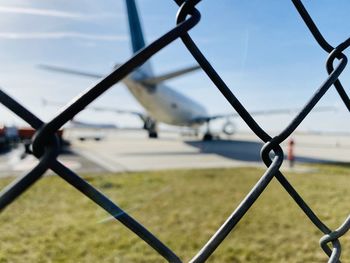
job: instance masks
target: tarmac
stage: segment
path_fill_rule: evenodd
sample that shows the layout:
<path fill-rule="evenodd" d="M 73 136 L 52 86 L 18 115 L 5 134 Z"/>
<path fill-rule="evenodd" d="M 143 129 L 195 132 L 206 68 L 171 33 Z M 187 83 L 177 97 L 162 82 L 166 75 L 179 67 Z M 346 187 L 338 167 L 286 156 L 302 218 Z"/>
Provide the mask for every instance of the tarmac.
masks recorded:
<path fill-rule="evenodd" d="M 182 136 L 177 133 L 160 133 L 160 138 L 156 139 L 149 139 L 144 131 L 122 131 L 118 130 L 104 135 L 104 139 L 100 141 L 89 140 L 81 142 L 82 141 L 72 140 L 74 152 L 97 164 L 106 170 L 112 172 L 157 170 L 168 169 L 184 169 L 223 168 L 247 166 L 264 166 L 260 157 L 260 151 L 263 144 L 253 133 L 238 133 L 232 136 L 220 135 L 220 138 L 212 141 L 203 141 L 199 138 Z M 296 163 L 339 163 L 350 163 L 350 136 L 346 135 L 300 134 L 293 135 L 294 145 L 294 151 Z M 288 143 L 289 139 L 281 145 L 286 154 L 288 151 Z M 284 169 L 288 169 L 288 160 L 284 165 Z"/>
<path fill-rule="evenodd" d="M 80 174 L 93 173 L 142 171 L 172 169 L 188 169 L 223 168 L 249 166 L 264 166 L 260 157 L 260 153 L 263 143 L 254 135 L 250 133 L 238 133 L 232 136 L 221 135 L 219 139 L 211 141 L 201 141 L 200 138 L 182 136 L 177 133 L 171 132 L 160 133 L 160 139 L 149 139 L 143 130 L 115 130 L 99 131 L 92 130 L 84 133 L 78 130 L 66 132 L 66 139 L 70 139 L 71 145 L 69 149 L 61 154 L 59 159 L 71 169 Z M 322 134 L 293 134 L 295 158 L 297 164 L 295 169 L 304 169 L 299 163 L 350 163 L 350 135 Z M 0 155 L 0 177 L 4 177 L 26 173 L 38 163 L 32 155 L 22 156 L 23 148 L 19 147 L 11 151 Z M 288 153 L 288 139 L 282 146 L 284 153 Z M 285 161 L 283 169 L 288 169 L 288 161 Z M 81 141 L 82 136 L 85 140 Z"/>

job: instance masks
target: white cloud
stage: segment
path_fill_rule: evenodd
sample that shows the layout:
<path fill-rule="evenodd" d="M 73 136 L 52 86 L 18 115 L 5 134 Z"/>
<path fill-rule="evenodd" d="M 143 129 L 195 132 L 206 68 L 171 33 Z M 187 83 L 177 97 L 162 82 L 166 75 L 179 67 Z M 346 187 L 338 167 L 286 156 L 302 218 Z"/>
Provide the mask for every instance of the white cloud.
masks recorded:
<path fill-rule="evenodd" d="M 110 16 L 116 16 L 116 14 L 109 13 L 91 14 L 86 14 L 75 12 L 70 12 L 51 9 L 42 9 L 22 7 L 4 6 L 0 6 L 0 13 L 28 15 L 43 16 L 49 17 L 64 18 L 82 20 L 91 19 Z"/>
<path fill-rule="evenodd" d="M 31 32 L 27 33 L 15 32 L 0 32 L 0 39 L 9 40 L 37 40 L 62 39 L 73 38 L 87 40 L 111 41 L 128 41 L 128 36 L 124 35 L 100 34 L 91 34 L 76 32 Z"/>

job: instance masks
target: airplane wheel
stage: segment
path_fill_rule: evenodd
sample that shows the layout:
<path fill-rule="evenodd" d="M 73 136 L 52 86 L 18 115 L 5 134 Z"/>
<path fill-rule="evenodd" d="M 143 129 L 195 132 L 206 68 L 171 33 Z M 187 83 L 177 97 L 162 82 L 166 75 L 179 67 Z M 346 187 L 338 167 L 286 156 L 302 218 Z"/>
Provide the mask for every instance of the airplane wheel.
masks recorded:
<path fill-rule="evenodd" d="M 213 135 L 209 133 L 206 133 L 203 138 L 203 141 L 209 141 L 213 140 Z"/>
<path fill-rule="evenodd" d="M 158 138 L 158 136 L 157 132 L 150 132 L 149 134 L 149 138 Z"/>

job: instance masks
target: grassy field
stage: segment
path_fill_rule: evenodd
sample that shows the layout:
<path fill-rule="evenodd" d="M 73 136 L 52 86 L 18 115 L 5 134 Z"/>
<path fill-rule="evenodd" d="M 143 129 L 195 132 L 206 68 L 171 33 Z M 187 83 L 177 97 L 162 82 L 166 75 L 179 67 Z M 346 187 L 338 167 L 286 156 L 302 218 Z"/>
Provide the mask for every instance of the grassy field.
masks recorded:
<path fill-rule="evenodd" d="M 0 262 L 164 262 L 161 258 L 141 240 L 115 220 L 109 220 L 106 213 L 59 178 L 53 177 L 46 177 L 0 214 Z M 239 168 L 231 169 L 170 171 L 139 173 L 131 173 L 99 176 L 87 175 L 87 179 L 138 220 L 175 251 L 184 261 L 188 261 L 211 236 L 242 199 L 262 174 L 263 170 L 256 168 Z M 326 262 L 326 258 L 317 242 L 322 235 L 310 222 L 275 179 L 257 202 L 214 254 L 208 262 Z M 337 228 L 347 216 L 350 210 L 350 191 L 349 184 L 350 168 L 337 166 L 315 166 L 314 172 L 305 174 L 289 173 L 288 178 L 316 212 L 332 229 Z M 350 234 L 342 238 L 343 251 L 342 256 L 343 262 L 350 262 Z M 2 188 L 9 180 L 3 179 L 0 183 Z"/>

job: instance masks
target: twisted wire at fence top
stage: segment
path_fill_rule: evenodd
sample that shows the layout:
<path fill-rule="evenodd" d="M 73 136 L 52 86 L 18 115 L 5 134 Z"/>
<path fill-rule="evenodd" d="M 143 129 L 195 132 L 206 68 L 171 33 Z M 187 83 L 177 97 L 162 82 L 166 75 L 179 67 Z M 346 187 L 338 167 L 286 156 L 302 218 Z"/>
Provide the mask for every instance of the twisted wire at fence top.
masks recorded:
<path fill-rule="evenodd" d="M 200 13 L 195 7 L 202 0 L 174 0 L 179 7 L 176 26 L 157 40 L 147 46 L 91 88 L 65 106 L 63 110 L 48 123 L 42 121 L 4 92 L 0 90 L 0 102 L 24 120 L 36 130 L 32 145 L 33 153 L 40 161 L 31 171 L 17 179 L 0 192 L 0 207 L 1 211 L 38 180 L 50 169 L 118 220 L 142 239 L 169 262 L 181 262 L 178 256 L 170 249 L 138 222 L 100 192 L 57 160 L 60 145 L 56 132 L 67 122 L 107 90 L 126 76 L 160 50 L 180 37 L 185 46 L 189 51 L 222 94 L 255 134 L 265 143 L 261 150 L 261 158 L 267 167 L 266 171 L 240 204 L 232 213 L 212 237 L 193 258 L 190 262 L 203 262 L 211 255 L 247 212 L 274 177 L 275 177 L 311 221 L 324 235 L 320 241 L 320 245 L 329 258 L 329 262 L 340 262 L 341 245 L 338 239 L 350 229 L 350 215 L 339 228 L 333 231 L 322 222 L 280 171 L 284 156 L 280 145 L 302 122 L 332 85 L 334 85 L 346 107 L 350 112 L 350 100 L 340 81 L 339 77 L 347 63 L 347 57 L 342 53 L 350 44 L 350 38 L 334 48 L 325 40 L 300 0 L 292 0 L 295 7 L 319 45 L 329 54 L 326 65 L 328 77 L 302 109 L 286 128 L 278 135 L 273 138 L 263 130 L 231 91 L 202 53 L 188 33 L 200 20 Z M 270 152 L 274 152 L 274 157 L 270 159 Z M 337 59 L 337 66 L 333 65 Z"/>

